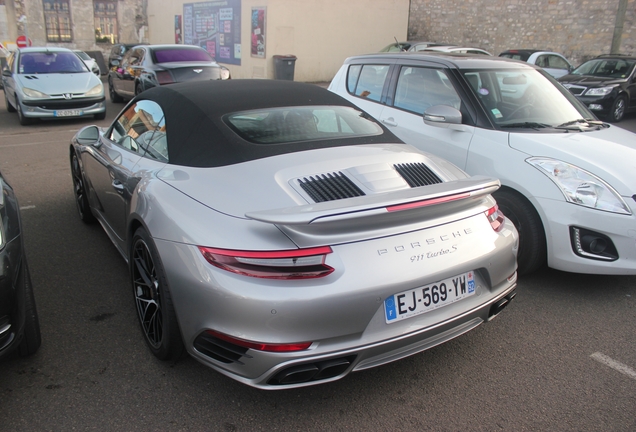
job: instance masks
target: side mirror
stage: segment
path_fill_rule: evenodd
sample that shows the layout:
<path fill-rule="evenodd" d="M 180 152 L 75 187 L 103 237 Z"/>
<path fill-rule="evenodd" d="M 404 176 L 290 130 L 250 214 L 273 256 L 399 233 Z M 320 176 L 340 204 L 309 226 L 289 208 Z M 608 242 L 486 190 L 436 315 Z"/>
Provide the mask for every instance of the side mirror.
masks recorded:
<path fill-rule="evenodd" d="M 12 76 L 12 75 L 11 71 L 7 68 L 4 68 L 2 71 L 2 76 L 4 76 L 8 77 Z"/>
<path fill-rule="evenodd" d="M 76 138 L 78 144 L 83 145 L 91 145 L 98 146 L 100 133 L 98 126 L 87 126 L 82 129 L 77 133 Z"/>
<path fill-rule="evenodd" d="M 423 119 L 424 123 L 430 126 L 446 128 L 461 131 L 468 131 L 470 127 L 462 124 L 462 115 L 460 111 L 453 107 L 445 105 L 436 105 L 426 109 L 423 115 Z"/>

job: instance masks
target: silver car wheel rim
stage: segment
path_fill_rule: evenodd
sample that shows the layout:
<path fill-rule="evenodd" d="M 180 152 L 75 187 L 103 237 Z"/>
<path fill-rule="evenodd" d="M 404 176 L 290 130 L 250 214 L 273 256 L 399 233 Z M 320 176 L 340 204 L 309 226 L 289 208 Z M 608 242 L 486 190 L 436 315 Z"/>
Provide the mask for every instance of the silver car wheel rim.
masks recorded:
<path fill-rule="evenodd" d="M 155 349 L 159 348 L 162 342 L 163 330 L 163 324 L 162 313 L 160 305 L 159 282 L 157 278 L 157 272 L 148 247 L 143 240 L 138 239 L 133 247 L 132 268 L 133 287 L 138 315 L 142 326 L 143 331 L 150 345 Z"/>
<path fill-rule="evenodd" d="M 623 99 L 620 99 L 616 105 L 614 112 L 614 117 L 617 119 L 621 119 L 623 116 L 625 109 L 625 103 Z"/>

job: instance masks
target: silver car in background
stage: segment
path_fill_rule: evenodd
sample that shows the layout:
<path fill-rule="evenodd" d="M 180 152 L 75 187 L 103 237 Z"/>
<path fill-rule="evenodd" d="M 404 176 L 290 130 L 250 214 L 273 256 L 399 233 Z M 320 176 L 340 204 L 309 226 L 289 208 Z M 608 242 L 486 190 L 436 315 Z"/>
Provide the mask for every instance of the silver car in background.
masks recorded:
<path fill-rule="evenodd" d="M 101 77 L 101 70 L 95 59 L 89 56 L 86 52 L 79 50 L 73 50 L 75 53 L 86 65 L 96 76 Z"/>
<path fill-rule="evenodd" d="M 135 97 L 106 130 L 91 126 L 82 129 L 72 138 L 69 155 L 78 214 L 85 223 L 97 219 L 129 265 L 132 291 L 145 341 L 156 357 L 165 360 L 178 358 L 184 349 L 197 360 L 242 383 L 265 389 L 300 387 L 336 380 L 349 373 L 377 366 L 420 352 L 458 336 L 495 317 L 515 296 L 518 236 L 513 224 L 500 213 L 491 194 L 500 186 L 496 178 L 470 177 L 450 163 L 406 145 L 375 120 L 344 99 L 318 86 L 280 80 L 222 80 L 180 83 L 152 88 Z"/>
<path fill-rule="evenodd" d="M 27 125 L 38 119 L 54 119 L 91 116 L 98 120 L 105 119 L 106 113 L 104 87 L 101 81 L 74 52 L 66 48 L 48 47 L 32 47 L 19 49 L 11 53 L 7 61 L 7 65 L 2 71 L 6 107 L 9 112 L 17 112 L 21 125 Z"/>

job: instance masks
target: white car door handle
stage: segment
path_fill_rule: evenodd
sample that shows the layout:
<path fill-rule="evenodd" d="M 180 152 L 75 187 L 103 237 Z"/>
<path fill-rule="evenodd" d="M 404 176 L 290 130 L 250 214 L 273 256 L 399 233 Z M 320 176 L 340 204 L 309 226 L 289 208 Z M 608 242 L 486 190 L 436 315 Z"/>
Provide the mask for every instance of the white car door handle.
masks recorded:
<path fill-rule="evenodd" d="M 390 126 L 394 127 L 398 125 L 396 121 L 395 121 L 393 117 L 389 117 L 389 118 L 382 119 L 381 122 L 388 126 Z"/>
<path fill-rule="evenodd" d="M 112 185 L 114 189 L 121 193 L 124 191 L 124 185 L 118 180 L 113 180 Z"/>

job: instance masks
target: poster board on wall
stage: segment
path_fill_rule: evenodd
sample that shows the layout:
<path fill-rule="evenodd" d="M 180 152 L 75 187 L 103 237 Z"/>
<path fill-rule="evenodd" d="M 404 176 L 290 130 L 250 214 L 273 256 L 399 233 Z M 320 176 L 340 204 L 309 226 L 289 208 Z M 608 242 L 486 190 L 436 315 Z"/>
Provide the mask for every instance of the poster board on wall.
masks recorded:
<path fill-rule="evenodd" d="M 266 7 L 253 7 L 251 13 L 251 57 L 265 58 L 265 44 L 266 40 L 265 36 L 266 32 L 265 28 L 266 12 Z"/>
<path fill-rule="evenodd" d="M 225 0 L 194 3 L 187 3 L 183 5 L 183 40 L 185 44 L 201 46 L 220 63 L 241 65 L 241 0 Z"/>

